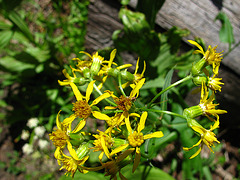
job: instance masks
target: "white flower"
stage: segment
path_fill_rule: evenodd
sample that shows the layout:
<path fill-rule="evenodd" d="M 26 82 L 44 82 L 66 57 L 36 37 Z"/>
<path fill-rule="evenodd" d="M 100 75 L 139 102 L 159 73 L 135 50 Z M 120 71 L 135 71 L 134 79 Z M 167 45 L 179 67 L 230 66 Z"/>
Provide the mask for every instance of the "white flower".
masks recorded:
<path fill-rule="evenodd" d="M 22 148 L 23 153 L 27 155 L 31 154 L 33 151 L 33 146 L 27 143 L 25 144 L 24 145 Z"/>
<path fill-rule="evenodd" d="M 41 150 L 46 149 L 49 143 L 47 140 L 42 140 L 41 138 L 38 142 L 38 145 Z"/>
<path fill-rule="evenodd" d="M 36 135 L 41 138 L 41 136 L 42 138 L 46 130 L 43 126 L 38 126 L 40 127 L 36 127 L 34 130 Z"/>
<path fill-rule="evenodd" d="M 21 137 L 21 139 L 26 140 L 28 139 L 30 135 L 29 136 L 29 131 L 25 130 L 22 130 Z"/>
<path fill-rule="evenodd" d="M 30 118 L 27 123 L 27 125 L 29 128 L 33 128 L 37 126 L 39 120 L 36 118 Z"/>

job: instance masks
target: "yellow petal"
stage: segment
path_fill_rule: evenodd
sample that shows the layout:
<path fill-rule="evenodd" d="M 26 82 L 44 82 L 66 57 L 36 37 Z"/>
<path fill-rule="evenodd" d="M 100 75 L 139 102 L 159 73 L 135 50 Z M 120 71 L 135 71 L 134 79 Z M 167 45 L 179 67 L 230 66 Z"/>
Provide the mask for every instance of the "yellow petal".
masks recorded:
<path fill-rule="evenodd" d="M 60 110 L 57 115 L 56 120 L 56 124 L 58 128 L 58 129 L 63 130 L 63 129 L 60 119 L 59 120 L 61 110 Z"/>
<path fill-rule="evenodd" d="M 126 116 L 125 117 L 125 121 L 128 132 L 132 133 L 132 130 L 131 125 L 129 120 L 129 116 L 128 113 L 123 113 L 122 116 Z M 126 115 L 124 115 L 124 114 L 125 114 Z"/>
<path fill-rule="evenodd" d="M 141 155 L 139 147 L 136 147 L 136 152 L 133 166 L 132 173 L 134 173 L 134 172 L 138 166 L 141 158 Z"/>
<path fill-rule="evenodd" d="M 72 132 L 72 133 L 76 133 L 81 130 L 82 130 L 86 123 L 86 119 L 84 119 L 80 121 L 76 127 Z"/>
<path fill-rule="evenodd" d="M 105 114 L 102 113 L 97 111 L 92 111 L 92 115 L 97 119 L 104 120 L 111 120 L 111 118 Z"/>
<path fill-rule="evenodd" d="M 77 100 L 77 101 L 82 100 L 83 96 L 82 95 L 75 84 L 71 82 L 70 85 L 71 86 L 75 96 Z"/>
<path fill-rule="evenodd" d="M 139 66 L 139 57 L 136 64 L 136 66 L 134 74 L 138 74 L 137 73 Z"/>
<path fill-rule="evenodd" d="M 93 90 L 93 86 L 95 82 L 96 81 L 91 81 L 88 86 L 87 88 L 86 95 L 86 102 L 88 102 L 90 98 L 90 96 Z"/>
<path fill-rule="evenodd" d="M 111 159 L 109 151 L 106 145 L 105 140 L 103 136 L 101 136 L 101 144 L 103 148 L 105 155 L 110 159 Z"/>
<path fill-rule="evenodd" d="M 123 145 L 122 145 L 116 148 L 111 152 L 110 156 L 114 156 L 112 155 L 116 154 L 120 152 L 129 146 L 129 144 L 125 144 Z"/>
<path fill-rule="evenodd" d="M 144 112 L 143 113 L 140 118 L 140 120 L 137 131 L 140 132 L 145 128 L 145 124 L 148 113 L 146 111 Z"/>
<path fill-rule="evenodd" d="M 200 135 L 205 133 L 206 130 L 204 128 L 197 126 L 192 126 L 192 129 L 200 134 Z"/>
<path fill-rule="evenodd" d="M 109 69 L 110 68 L 115 57 L 117 50 L 115 49 L 113 50 L 112 51 L 110 55 L 110 59 L 108 65 Z"/>
<path fill-rule="evenodd" d="M 131 97 L 135 97 L 136 94 L 138 94 L 140 89 L 143 85 L 145 81 L 145 78 L 141 79 L 136 85 L 135 88 L 131 91 L 130 96 Z"/>
<path fill-rule="evenodd" d="M 144 140 L 152 138 L 160 138 L 164 136 L 162 132 L 163 131 L 158 131 L 153 133 L 145 135 L 144 136 Z"/>
<path fill-rule="evenodd" d="M 188 42 L 196 46 L 200 49 L 200 53 L 204 55 L 204 53 L 203 49 L 197 42 L 190 40 L 188 40 Z"/>
<path fill-rule="evenodd" d="M 92 58 L 92 57 L 89 53 L 82 51 L 78 52 L 81 53 L 83 53 L 87 55 L 88 57 Z"/>
<path fill-rule="evenodd" d="M 219 123 L 220 123 L 218 119 L 217 122 L 216 120 L 214 124 L 210 129 L 210 131 L 212 131 L 217 128 L 219 127 Z"/>
<path fill-rule="evenodd" d="M 109 96 L 110 98 L 110 94 L 109 93 L 105 93 L 103 94 L 94 100 L 91 105 L 92 106 L 97 104 L 104 99 L 108 98 Z"/>
<path fill-rule="evenodd" d="M 67 79 L 71 79 L 71 76 L 67 73 L 66 69 L 62 69 L 64 70 L 62 71 L 64 75 Z"/>
<path fill-rule="evenodd" d="M 130 113 L 129 116 L 132 117 L 140 117 L 140 115 L 136 113 Z"/>
<path fill-rule="evenodd" d="M 112 110 L 118 108 L 116 107 L 110 106 L 106 106 L 104 109 Z"/>
<path fill-rule="evenodd" d="M 132 66 L 132 64 L 123 64 L 125 65 L 118 66 L 117 69 L 119 70 L 127 68 Z"/>
<path fill-rule="evenodd" d="M 68 141 L 67 142 L 67 148 L 69 152 L 73 159 L 74 157 L 75 160 L 79 160 L 79 159 L 76 152 L 72 147 L 71 143 Z"/>
<path fill-rule="evenodd" d="M 65 120 L 61 123 L 65 126 L 69 124 L 73 122 L 72 121 L 76 118 L 75 114 L 73 114 L 69 117 L 64 119 Z"/>
<path fill-rule="evenodd" d="M 201 152 L 202 148 L 203 147 L 200 147 L 197 152 L 192 155 L 189 159 L 191 159 L 195 157 Z"/>
<path fill-rule="evenodd" d="M 102 162 L 102 157 L 103 159 L 104 152 L 101 152 L 99 156 L 99 161 Z"/>
<path fill-rule="evenodd" d="M 143 70 L 141 74 L 141 76 L 142 78 L 146 69 L 146 62 L 144 60 L 144 66 Z"/>
<path fill-rule="evenodd" d="M 72 82 L 66 81 L 62 81 L 58 80 L 59 85 L 64 86 L 66 86 L 70 84 Z"/>
<path fill-rule="evenodd" d="M 183 147 L 184 152 L 185 151 L 188 151 L 195 147 L 197 147 L 202 141 L 202 139 L 200 139 L 196 144 L 189 148 Z"/>

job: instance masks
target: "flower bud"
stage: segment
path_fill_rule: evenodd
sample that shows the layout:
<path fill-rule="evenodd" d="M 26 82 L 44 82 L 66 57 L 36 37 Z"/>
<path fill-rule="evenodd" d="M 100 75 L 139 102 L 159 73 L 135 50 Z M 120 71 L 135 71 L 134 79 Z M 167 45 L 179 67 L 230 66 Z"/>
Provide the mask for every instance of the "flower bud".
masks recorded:
<path fill-rule="evenodd" d="M 207 81 L 207 78 L 203 76 L 194 76 L 196 77 L 192 77 L 194 78 L 192 79 L 194 84 L 197 86 L 203 85 L 202 84 L 203 81 L 206 85 Z"/>
<path fill-rule="evenodd" d="M 98 73 L 100 70 L 102 62 L 104 59 L 104 58 L 98 55 L 98 52 L 96 52 L 92 57 L 92 64 L 90 70 L 90 71 L 93 76 L 98 75 Z"/>
<path fill-rule="evenodd" d="M 108 75 L 109 75 L 113 77 L 118 77 L 118 75 L 120 72 L 120 70 L 116 68 L 112 68 L 108 70 Z"/>
<path fill-rule="evenodd" d="M 184 109 L 183 114 L 183 116 L 187 118 L 187 119 L 190 118 L 190 119 L 195 118 L 203 114 L 202 108 L 198 105 L 197 105 L 195 106 L 194 106 Z"/>
<path fill-rule="evenodd" d="M 203 128 L 195 119 L 187 118 L 187 122 L 188 126 L 192 128 L 193 127 L 198 127 Z"/>
<path fill-rule="evenodd" d="M 135 79 L 134 75 L 129 72 L 125 69 L 124 71 L 121 71 L 121 77 L 126 80 L 129 81 L 133 81 Z"/>
<path fill-rule="evenodd" d="M 83 143 L 85 144 L 80 145 L 78 149 L 76 151 L 78 158 L 81 159 L 85 157 L 90 151 L 89 148 L 89 144 L 87 143 Z"/>
<path fill-rule="evenodd" d="M 73 82 L 74 83 L 75 83 L 81 86 L 82 85 L 86 84 L 86 79 L 82 77 L 78 77 L 80 78 L 75 78 Z"/>
<path fill-rule="evenodd" d="M 195 64 L 193 66 L 191 70 L 192 76 L 194 76 L 192 77 L 197 76 L 202 73 L 202 71 L 208 64 L 204 58 L 203 58 Z"/>
<path fill-rule="evenodd" d="M 89 77 L 90 79 L 90 69 L 88 68 L 84 68 L 82 72 L 83 73 L 83 77 L 88 79 Z"/>
<path fill-rule="evenodd" d="M 71 144 L 75 146 L 80 146 L 78 145 L 82 144 L 85 139 L 82 133 L 70 133 L 70 140 Z"/>

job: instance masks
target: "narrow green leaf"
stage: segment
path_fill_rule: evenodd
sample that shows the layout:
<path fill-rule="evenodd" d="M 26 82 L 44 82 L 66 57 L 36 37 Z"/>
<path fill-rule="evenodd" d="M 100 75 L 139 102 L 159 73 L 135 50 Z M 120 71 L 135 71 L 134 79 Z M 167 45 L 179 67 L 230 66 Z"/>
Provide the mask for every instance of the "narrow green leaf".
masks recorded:
<path fill-rule="evenodd" d="M 8 30 L 12 28 L 12 24 L 7 23 L 2 21 L 0 21 L 0 29 L 3 30 Z"/>
<path fill-rule="evenodd" d="M 219 37 L 221 42 L 227 43 L 229 44 L 229 48 L 231 48 L 231 43 L 232 45 L 235 41 L 234 38 L 233 29 L 230 21 L 228 17 L 224 12 L 220 12 L 217 16 L 215 20 L 220 20 L 222 24 L 222 26 L 219 32 Z"/>
<path fill-rule="evenodd" d="M 170 86 L 171 84 L 171 82 L 174 70 L 172 68 L 167 74 L 166 76 L 164 85 L 162 90 L 163 90 Z M 167 110 L 167 106 L 168 94 L 169 91 L 164 92 L 161 96 L 161 101 L 160 99 L 161 105 L 161 110 Z M 162 118 L 163 114 L 163 112 L 161 115 Z"/>
<path fill-rule="evenodd" d="M 0 34 L 0 48 L 3 48 L 8 45 L 10 41 L 13 36 L 13 31 L 5 30 L 3 31 L 1 31 Z"/>
<path fill-rule="evenodd" d="M 31 32 L 30 31 L 27 25 L 17 12 L 13 11 L 10 11 L 8 14 L 9 19 L 19 28 L 30 41 L 34 42 L 34 39 Z"/>

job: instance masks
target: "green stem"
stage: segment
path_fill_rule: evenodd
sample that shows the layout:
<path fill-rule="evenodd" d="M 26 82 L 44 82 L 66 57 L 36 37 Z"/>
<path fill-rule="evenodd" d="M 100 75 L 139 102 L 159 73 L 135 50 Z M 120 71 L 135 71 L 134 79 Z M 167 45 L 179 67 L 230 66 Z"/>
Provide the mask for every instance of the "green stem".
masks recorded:
<path fill-rule="evenodd" d="M 154 97 L 148 105 L 147 108 L 150 108 L 156 99 L 160 96 L 165 92 L 174 87 L 188 80 L 192 79 L 192 75 L 188 75 L 188 76 L 172 84 L 171 85 L 160 92 Z"/>
<path fill-rule="evenodd" d="M 122 87 L 121 80 L 121 74 L 119 72 L 118 77 L 118 81 L 120 90 L 122 94 L 126 97 L 126 95 Z"/>
<path fill-rule="evenodd" d="M 187 118 L 183 116 L 183 115 L 168 111 L 153 109 L 143 108 L 139 108 L 144 111 L 149 111 L 154 112 L 167 114 L 179 117 L 185 119 Z"/>
<path fill-rule="evenodd" d="M 102 95 L 103 94 L 97 87 L 95 83 L 94 82 L 94 86 L 93 84 L 95 90 L 96 90 L 99 95 Z M 117 104 L 116 104 L 110 100 L 108 99 L 103 99 L 106 101 L 110 104 L 114 106 L 117 106 Z"/>

